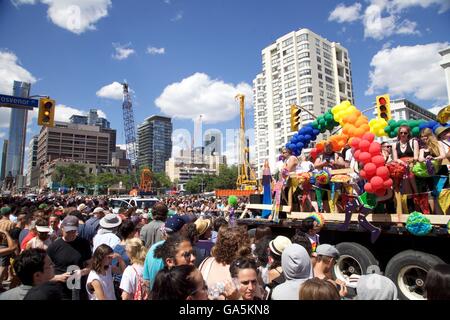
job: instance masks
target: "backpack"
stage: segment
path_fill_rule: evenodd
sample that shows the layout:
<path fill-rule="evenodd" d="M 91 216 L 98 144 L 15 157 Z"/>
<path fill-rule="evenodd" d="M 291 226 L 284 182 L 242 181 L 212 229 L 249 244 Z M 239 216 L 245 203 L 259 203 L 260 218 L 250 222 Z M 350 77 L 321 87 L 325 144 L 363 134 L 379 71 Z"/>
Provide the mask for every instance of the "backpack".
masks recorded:
<path fill-rule="evenodd" d="M 132 267 L 136 274 L 137 278 L 136 290 L 135 291 L 133 296 L 133 300 L 148 300 L 148 293 L 145 287 L 144 282 L 142 275 L 139 274 L 136 269 L 132 266 Z"/>

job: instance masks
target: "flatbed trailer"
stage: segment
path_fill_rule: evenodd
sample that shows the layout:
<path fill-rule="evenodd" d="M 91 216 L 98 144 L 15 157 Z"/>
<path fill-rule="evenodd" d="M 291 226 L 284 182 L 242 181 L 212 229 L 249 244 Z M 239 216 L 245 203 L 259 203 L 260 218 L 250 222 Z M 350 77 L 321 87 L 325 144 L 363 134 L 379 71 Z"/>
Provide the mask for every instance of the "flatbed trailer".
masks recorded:
<path fill-rule="evenodd" d="M 370 214 L 366 216 L 368 221 L 382 230 L 378 239 L 372 244 L 370 233 L 359 225 L 357 212 L 353 214 L 349 227 L 346 231 L 341 231 L 340 228 L 345 219 L 345 213 L 321 213 L 326 221 L 320 232 L 320 243 L 326 243 L 336 245 L 341 255 L 335 266 L 333 273 L 335 277 L 343 280 L 345 276 L 356 274 L 360 275 L 375 272 L 380 272 L 391 279 L 397 286 L 400 299 L 411 300 L 417 300 L 424 299 L 424 285 L 427 272 L 434 265 L 440 263 L 450 263 L 450 235 L 446 225 L 450 219 L 450 215 L 425 215 L 433 225 L 431 232 L 424 236 L 416 236 L 408 232 L 407 228 L 398 226 L 398 214 Z M 272 210 L 272 205 L 248 204 L 244 212 L 236 222 L 241 225 L 247 225 L 249 229 L 262 225 L 271 227 L 273 234 L 278 235 L 293 236 L 301 225 L 303 219 L 311 215 L 311 212 L 290 212 L 290 206 L 282 206 L 279 210 L 287 213 L 287 218 L 276 222 L 266 219 L 254 218 L 248 219 L 244 218 L 246 211 Z M 408 215 L 401 215 L 401 222 L 406 223 Z"/>

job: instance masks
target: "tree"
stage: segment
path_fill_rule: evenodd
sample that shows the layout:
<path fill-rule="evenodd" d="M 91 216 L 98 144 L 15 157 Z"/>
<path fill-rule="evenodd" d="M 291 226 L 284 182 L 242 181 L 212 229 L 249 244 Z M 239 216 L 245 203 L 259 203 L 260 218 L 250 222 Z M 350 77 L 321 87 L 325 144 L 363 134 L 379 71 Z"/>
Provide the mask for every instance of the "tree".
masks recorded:
<path fill-rule="evenodd" d="M 236 187 L 236 182 L 238 174 L 238 170 L 237 166 L 232 166 L 228 167 L 225 165 L 220 165 L 219 170 L 219 175 L 215 176 L 213 189 L 235 189 Z"/>
<path fill-rule="evenodd" d="M 157 188 L 169 188 L 173 185 L 172 184 L 169 178 L 166 174 L 165 172 L 160 172 L 156 173 L 153 173 L 152 180 L 152 188 L 156 189 Z"/>
<path fill-rule="evenodd" d="M 63 186 L 70 188 L 76 188 L 79 184 L 84 184 L 86 179 L 87 175 L 85 171 L 85 166 L 80 164 L 70 164 L 68 165 L 60 165 L 56 166 L 55 170 L 52 175 L 52 180 L 59 183 L 62 187 Z"/>

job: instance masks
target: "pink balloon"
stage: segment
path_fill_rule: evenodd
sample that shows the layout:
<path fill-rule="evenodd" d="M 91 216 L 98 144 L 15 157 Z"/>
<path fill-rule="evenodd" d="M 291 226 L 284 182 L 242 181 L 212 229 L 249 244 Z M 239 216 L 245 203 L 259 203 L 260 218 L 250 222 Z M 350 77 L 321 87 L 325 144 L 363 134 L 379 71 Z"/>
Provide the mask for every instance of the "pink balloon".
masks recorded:
<path fill-rule="evenodd" d="M 388 179 L 390 174 L 389 169 L 385 166 L 381 166 L 376 169 L 376 175 L 381 177 L 384 180 Z"/>
<path fill-rule="evenodd" d="M 361 140 L 361 142 L 359 144 L 359 149 L 364 152 L 368 152 L 370 147 L 370 142 L 369 142 L 366 140 Z"/>
<path fill-rule="evenodd" d="M 369 161 L 370 163 L 371 157 L 370 153 L 366 152 L 361 152 L 359 156 L 359 161 L 363 163 L 364 164 L 368 163 Z"/>
<path fill-rule="evenodd" d="M 360 170 L 359 174 L 361 177 L 366 179 L 366 174 L 365 170 L 361 169 L 363 170 Z"/>
<path fill-rule="evenodd" d="M 387 189 L 392 187 L 393 185 L 393 181 L 390 177 L 389 179 L 385 180 L 383 183 L 384 188 Z"/>
<path fill-rule="evenodd" d="M 375 137 L 376 136 L 372 133 L 368 132 L 364 134 L 362 138 L 362 139 L 370 142 L 371 144 L 374 141 Z"/>
<path fill-rule="evenodd" d="M 377 142 L 372 142 L 370 145 L 369 149 L 369 153 L 373 156 L 380 155 L 381 153 L 381 144 Z"/>
<path fill-rule="evenodd" d="M 355 148 L 356 149 L 357 149 L 359 148 L 359 144 L 361 140 L 362 139 L 358 138 L 354 137 L 356 138 L 352 138 L 351 142 L 351 146 Z"/>
<path fill-rule="evenodd" d="M 376 165 L 370 162 L 364 166 L 364 169 L 367 176 L 374 176 L 376 173 L 377 169 Z"/>
<path fill-rule="evenodd" d="M 382 178 L 378 176 L 374 176 L 370 181 L 370 182 L 372 186 L 375 191 L 383 188 L 383 182 L 384 182 Z"/>
<path fill-rule="evenodd" d="M 374 191 L 372 186 L 371 183 L 366 183 L 364 186 L 364 190 L 369 193 L 373 193 Z"/>
<path fill-rule="evenodd" d="M 371 162 L 375 164 L 378 167 L 384 166 L 385 164 L 385 160 L 383 156 L 379 155 L 373 157 Z"/>

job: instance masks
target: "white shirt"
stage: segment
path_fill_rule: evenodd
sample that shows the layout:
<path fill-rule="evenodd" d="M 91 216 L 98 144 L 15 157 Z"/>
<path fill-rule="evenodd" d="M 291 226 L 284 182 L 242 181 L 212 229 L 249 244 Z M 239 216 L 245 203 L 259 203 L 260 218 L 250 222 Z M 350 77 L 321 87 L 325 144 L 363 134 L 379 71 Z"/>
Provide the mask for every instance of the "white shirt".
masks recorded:
<path fill-rule="evenodd" d="M 91 293 L 89 289 L 88 288 L 88 284 L 95 280 L 99 281 L 102 287 L 106 300 L 116 300 L 114 289 L 111 267 L 109 267 L 106 273 L 106 275 L 100 275 L 95 272 L 96 271 L 91 270 L 88 276 L 87 282 L 86 285 L 86 290 L 88 293 L 90 301 L 91 300 L 97 300 L 95 294 Z"/>
<path fill-rule="evenodd" d="M 138 273 L 142 278 L 143 270 L 143 265 L 134 264 L 132 265 L 127 266 L 122 275 L 122 278 L 120 284 L 120 289 L 121 289 L 125 291 L 133 297 L 136 290 L 136 289 L 138 281 Z"/>
<path fill-rule="evenodd" d="M 308 161 L 303 161 L 297 165 L 297 170 L 295 171 L 299 173 L 303 173 L 312 172 L 314 170 L 314 166 L 312 162 Z"/>

